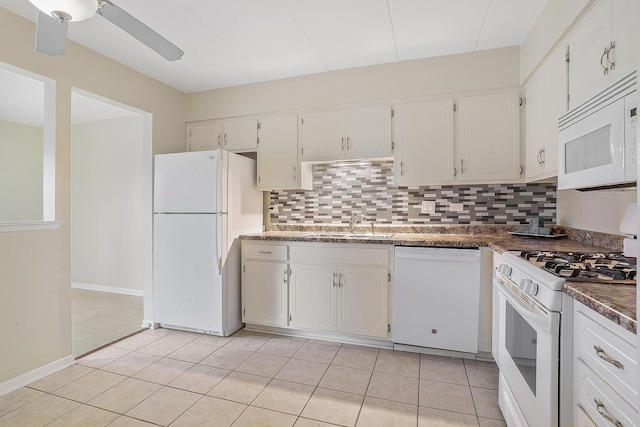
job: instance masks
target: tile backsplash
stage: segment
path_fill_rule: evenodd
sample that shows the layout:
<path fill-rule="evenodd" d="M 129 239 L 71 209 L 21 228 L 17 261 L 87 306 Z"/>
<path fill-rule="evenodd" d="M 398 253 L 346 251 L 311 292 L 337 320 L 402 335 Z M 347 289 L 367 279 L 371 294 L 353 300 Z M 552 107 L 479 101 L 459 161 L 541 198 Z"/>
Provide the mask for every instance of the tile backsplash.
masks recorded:
<path fill-rule="evenodd" d="M 397 187 L 393 185 L 393 161 L 378 161 L 369 166 L 343 166 L 339 167 L 322 164 L 313 165 L 313 191 L 284 190 L 272 191 L 270 197 L 270 205 L 279 205 L 279 212 L 271 214 L 271 224 L 346 224 L 353 213 L 361 213 L 367 216 L 367 220 L 380 224 L 405 225 L 448 224 L 519 224 L 529 217 L 541 217 L 548 223 L 556 223 L 556 185 L 551 183 L 459 185 L 412 187 Z M 435 201 L 436 213 L 421 214 L 422 201 Z M 463 203 L 463 210 L 457 213 L 450 210 L 451 203 Z"/>

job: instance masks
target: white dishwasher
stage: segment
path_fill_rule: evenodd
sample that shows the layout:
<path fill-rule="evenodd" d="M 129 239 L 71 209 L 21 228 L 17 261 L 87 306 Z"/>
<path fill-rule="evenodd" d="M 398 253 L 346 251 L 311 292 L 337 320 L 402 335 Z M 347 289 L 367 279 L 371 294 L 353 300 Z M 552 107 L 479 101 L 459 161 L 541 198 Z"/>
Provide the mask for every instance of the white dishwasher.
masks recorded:
<path fill-rule="evenodd" d="M 393 338 L 394 344 L 400 344 L 471 353 L 476 353 L 478 349 L 480 276 L 481 268 L 481 254 L 479 249 L 426 248 L 422 247 L 395 247 L 394 326 Z"/>

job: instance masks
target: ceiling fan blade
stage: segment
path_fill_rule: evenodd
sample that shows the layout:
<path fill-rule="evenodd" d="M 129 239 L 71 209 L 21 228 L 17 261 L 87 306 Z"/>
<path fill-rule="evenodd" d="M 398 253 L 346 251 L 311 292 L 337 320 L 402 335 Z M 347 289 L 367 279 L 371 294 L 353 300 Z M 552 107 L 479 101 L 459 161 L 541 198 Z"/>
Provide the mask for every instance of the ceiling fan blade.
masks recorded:
<path fill-rule="evenodd" d="M 140 21 L 119 7 L 108 1 L 100 1 L 100 6 L 96 12 L 137 39 L 144 44 L 165 58 L 170 61 L 178 60 L 183 56 L 184 52 L 160 35 Z"/>
<path fill-rule="evenodd" d="M 36 38 L 36 50 L 37 52 L 49 55 L 61 55 L 65 54 L 68 21 L 60 22 L 59 20 L 40 11 L 37 19 Z"/>

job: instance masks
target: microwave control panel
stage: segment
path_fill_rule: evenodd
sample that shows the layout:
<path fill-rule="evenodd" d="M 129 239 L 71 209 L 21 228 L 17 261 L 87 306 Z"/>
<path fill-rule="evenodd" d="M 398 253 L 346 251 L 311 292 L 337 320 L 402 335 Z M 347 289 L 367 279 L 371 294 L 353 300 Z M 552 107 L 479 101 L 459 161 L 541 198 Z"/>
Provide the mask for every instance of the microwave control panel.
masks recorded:
<path fill-rule="evenodd" d="M 637 120 L 637 100 L 636 102 L 637 90 L 625 99 L 625 117 L 625 134 L 626 139 L 625 144 L 626 151 L 625 156 L 625 180 L 635 180 L 637 177 Z"/>

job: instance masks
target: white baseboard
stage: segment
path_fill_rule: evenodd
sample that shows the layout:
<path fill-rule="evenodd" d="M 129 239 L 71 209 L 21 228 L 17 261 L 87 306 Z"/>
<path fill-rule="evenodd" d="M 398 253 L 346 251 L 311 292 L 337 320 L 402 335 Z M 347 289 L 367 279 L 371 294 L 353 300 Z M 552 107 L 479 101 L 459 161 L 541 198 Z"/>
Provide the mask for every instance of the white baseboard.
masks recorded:
<path fill-rule="evenodd" d="M 3 396 L 9 393 L 34 382 L 76 363 L 73 355 L 69 355 L 65 357 L 40 367 L 7 381 L 0 383 L 0 396 Z"/>
<path fill-rule="evenodd" d="M 143 296 L 143 291 L 134 289 L 114 287 L 108 286 L 89 284 L 76 282 L 71 282 L 71 288 L 105 292 L 114 293 L 128 295 L 139 296 Z"/>

